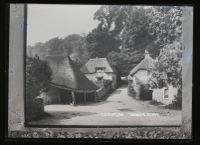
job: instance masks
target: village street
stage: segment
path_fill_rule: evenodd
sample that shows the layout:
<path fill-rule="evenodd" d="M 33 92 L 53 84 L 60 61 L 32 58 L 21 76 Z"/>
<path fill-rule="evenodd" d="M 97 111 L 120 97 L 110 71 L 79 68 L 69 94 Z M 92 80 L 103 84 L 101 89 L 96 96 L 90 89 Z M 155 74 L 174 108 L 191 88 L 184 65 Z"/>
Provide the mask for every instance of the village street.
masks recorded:
<path fill-rule="evenodd" d="M 165 126 L 172 125 L 176 126 L 181 124 L 181 110 L 172 110 L 166 109 L 160 106 L 152 105 L 151 106 L 150 101 L 145 101 L 137 100 L 127 95 L 127 85 L 119 88 L 112 93 L 110 95 L 105 101 L 94 103 L 74 106 L 68 105 L 49 105 L 45 106 L 45 112 L 48 114 L 45 119 L 40 120 L 36 122 L 32 122 L 33 124 L 58 125 L 100 125 L 98 126 L 105 125 L 110 125 L 131 126 L 135 126 L 133 125 L 142 126 L 155 126 L 160 125 Z"/>

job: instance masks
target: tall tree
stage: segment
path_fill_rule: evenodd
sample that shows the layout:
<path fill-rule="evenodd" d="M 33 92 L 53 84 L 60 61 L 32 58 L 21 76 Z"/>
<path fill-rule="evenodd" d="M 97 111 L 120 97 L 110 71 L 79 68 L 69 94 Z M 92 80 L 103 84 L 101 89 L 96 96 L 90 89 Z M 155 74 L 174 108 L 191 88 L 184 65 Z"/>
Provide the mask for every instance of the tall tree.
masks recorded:
<path fill-rule="evenodd" d="M 47 49 L 48 53 L 47 51 L 48 55 L 54 55 L 63 53 L 64 50 L 62 49 L 61 44 L 63 40 L 57 37 L 55 38 L 53 38 L 47 41 L 45 44 L 48 50 Z"/>
<path fill-rule="evenodd" d="M 173 7 L 153 7 L 151 15 L 152 15 L 150 23 L 150 31 L 156 38 L 156 43 L 161 44 L 162 48 L 158 57 L 158 61 L 155 64 L 155 66 L 152 71 L 152 76 L 150 80 L 150 83 L 151 87 L 156 88 L 161 88 L 165 86 L 172 85 L 177 88 L 178 88 L 178 95 L 175 102 L 181 105 L 182 89 L 182 65 L 181 61 L 182 57 L 182 43 L 181 39 L 182 31 L 182 12 L 181 7 L 177 7 L 171 6 Z"/>
<path fill-rule="evenodd" d="M 44 43 L 38 42 L 40 43 L 37 43 L 33 46 L 28 46 L 27 49 L 27 56 L 33 57 L 36 55 L 37 55 L 41 58 L 39 59 L 45 60 L 46 56 L 49 55 L 56 55 L 66 53 L 66 55 L 72 55 L 72 60 L 74 61 L 80 66 L 88 60 L 89 56 L 87 46 L 86 36 L 82 36 L 78 34 L 72 34 L 62 39 L 61 39 L 57 37 L 49 40 Z"/>
<path fill-rule="evenodd" d="M 143 59 L 144 55 L 143 56 L 145 48 L 146 49 L 150 50 L 150 53 L 154 55 L 159 53 L 158 52 L 158 48 L 159 48 L 154 42 L 155 37 L 149 34 L 148 29 L 148 24 L 149 18 L 147 14 L 148 13 L 148 9 L 143 8 L 145 7 L 129 6 L 123 6 L 123 9 L 121 8 L 123 11 L 124 17 L 123 23 L 123 27 L 118 35 L 121 41 L 120 53 L 116 54 L 110 54 L 109 52 L 109 57 L 112 64 L 113 61 L 115 65 L 121 73 L 121 75 L 126 76 L 128 75 L 130 70 L 134 67 Z M 115 58 L 118 57 L 117 59 Z"/>
<path fill-rule="evenodd" d="M 155 42 L 160 45 L 163 46 L 167 44 L 173 43 L 175 41 L 179 40 L 182 33 L 182 10 L 180 6 L 154 6 L 153 8 L 152 6 L 148 14 L 149 18 L 149 31 L 152 36 L 156 37 L 156 41 Z"/>
<path fill-rule="evenodd" d="M 84 35 L 75 34 L 71 34 L 64 38 L 64 39 L 61 45 L 62 49 L 69 55 L 71 56 L 73 61 L 79 66 L 83 65 L 89 58 L 88 48 L 87 45 L 86 36 Z"/>
<path fill-rule="evenodd" d="M 135 53 L 136 51 L 142 53 L 144 53 L 144 49 L 155 39 L 148 33 L 148 26 L 149 18 L 147 14 L 148 10 L 147 10 L 143 7 L 138 7 L 134 6 L 136 7 L 130 7 L 127 11 L 128 16 L 125 22 L 125 24 L 124 29 L 123 29 L 121 34 L 122 44 L 122 50 L 127 52 L 124 53 Z"/>
<path fill-rule="evenodd" d="M 26 94 L 27 100 L 32 100 L 39 95 L 41 90 L 47 88 L 48 88 L 49 82 L 51 79 L 52 71 L 50 67 L 49 67 L 47 62 L 40 59 L 39 56 L 36 55 L 36 56 L 32 58 L 27 56 L 26 59 Z"/>
<path fill-rule="evenodd" d="M 109 52 L 113 51 L 116 52 L 120 52 L 120 48 L 121 42 L 119 35 L 122 29 L 123 29 L 124 23 L 125 17 L 126 19 L 125 7 L 121 6 L 115 6 L 112 5 L 108 6 L 101 6 L 99 10 L 98 9 L 94 16 L 94 19 L 99 21 L 99 25 L 88 34 L 87 40 L 89 44 L 89 48 L 91 57 L 105 57 L 107 56 Z"/>

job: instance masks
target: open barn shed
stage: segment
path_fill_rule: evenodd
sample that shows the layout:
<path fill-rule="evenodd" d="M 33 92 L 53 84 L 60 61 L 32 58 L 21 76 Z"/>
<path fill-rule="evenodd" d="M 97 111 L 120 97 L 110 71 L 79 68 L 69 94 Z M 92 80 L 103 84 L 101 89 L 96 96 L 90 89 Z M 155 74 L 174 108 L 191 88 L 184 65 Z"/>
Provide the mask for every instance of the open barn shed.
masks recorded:
<path fill-rule="evenodd" d="M 48 62 L 53 72 L 52 79 L 50 83 L 50 87 L 47 92 L 43 94 L 44 96 L 44 100 L 45 104 L 72 104 L 74 105 L 78 103 L 91 102 L 95 102 L 96 98 L 96 91 L 98 88 L 95 84 L 82 74 L 79 69 L 73 62 L 70 57 L 63 54 L 64 55 L 59 55 L 47 56 L 46 59 Z"/>

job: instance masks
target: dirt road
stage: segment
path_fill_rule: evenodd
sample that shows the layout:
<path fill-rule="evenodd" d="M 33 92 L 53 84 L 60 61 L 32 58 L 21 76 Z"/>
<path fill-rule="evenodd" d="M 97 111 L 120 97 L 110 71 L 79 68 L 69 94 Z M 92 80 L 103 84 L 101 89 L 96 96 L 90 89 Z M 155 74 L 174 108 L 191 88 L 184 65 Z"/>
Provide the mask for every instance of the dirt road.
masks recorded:
<path fill-rule="evenodd" d="M 63 125 L 96 125 L 100 126 L 102 125 L 106 126 L 106 125 L 135 126 L 157 126 L 161 125 L 167 126 L 171 125 L 174 126 L 181 125 L 181 111 L 175 110 L 164 109 L 163 107 L 152 105 L 147 101 L 137 100 L 127 95 L 127 87 L 121 87 L 114 91 L 105 101 L 93 104 L 89 104 L 73 106 L 67 105 L 49 105 L 45 106 L 45 111 L 49 114 L 46 118 L 32 123 L 35 124 L 40 124 Z"/>

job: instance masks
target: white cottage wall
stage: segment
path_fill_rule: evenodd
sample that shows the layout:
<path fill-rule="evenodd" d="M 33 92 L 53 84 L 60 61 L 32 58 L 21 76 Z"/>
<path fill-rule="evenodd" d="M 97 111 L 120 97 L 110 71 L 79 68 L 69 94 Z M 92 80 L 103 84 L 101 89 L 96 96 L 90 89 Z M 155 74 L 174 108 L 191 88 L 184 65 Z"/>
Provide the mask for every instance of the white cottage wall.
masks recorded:
<path fill-rule="evenodd" d="M 147 70 L 141 70 L 137 71 L 134 75 L 134 77 L 136 77 L 138 79 L 140 79 L 138 80 L 144 84 L 146 84 L 148 80 L 151 76 L 151 74 L 149 74 Z"/>
<path fill-rule="evenodd" d="M 136 99 L 139 99 L 140 94 L 140 90 L 141 86 L 139 85 L 143 84 L 147 84 L 148 80 L 151 76 L 151 74 L 149 74 L 147 70 L 138 70 L 134 75 L 132 78 L 132 86 L 134 89 L 136 93 Z M 139 82 L 137 80 L 138 78 Z"/>
<path fill-rule="evenodd" d="M 166 105 L 171 104 L 175 98 L 175 97 L 177 94 L 177 88 L 175 88 L 172 86 L 168 86 L 168 98 L 164 98 L 164 90 L 167 88 L 155 89 L 153 91 L 152 96 L 152 100 L 154 100 L 158 102 L 160 102 Z"/>

